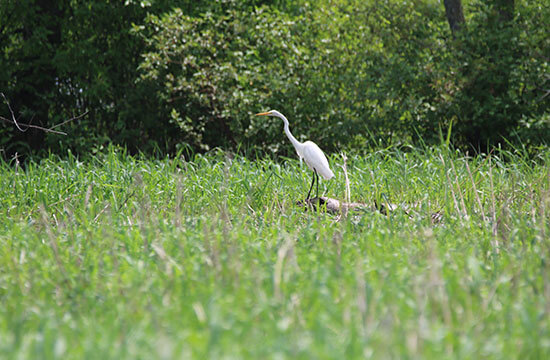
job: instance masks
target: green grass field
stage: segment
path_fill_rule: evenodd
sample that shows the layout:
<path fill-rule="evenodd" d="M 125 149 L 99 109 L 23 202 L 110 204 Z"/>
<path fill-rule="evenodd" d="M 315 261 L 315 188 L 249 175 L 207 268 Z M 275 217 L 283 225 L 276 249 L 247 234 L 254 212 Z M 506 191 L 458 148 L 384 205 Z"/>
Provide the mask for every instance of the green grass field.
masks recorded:
<path fill-rule="evenodd" d="M 311 173 L 295 159 L 253 160 L 217 152 L 187 160 L 182 157 L 158 160 L 139 159 L 114 150 L 88 160 L 50 158 L 23 168 L 0 162 L 0 357 L 10 359 L 176 359 L 301 359 L 406 358 L 455 359 L 550 358 L 550 150 L 533 157 L 501 151 L 481 158 L 441 149 L 407 151 L 390 150 L 349 157 L 347 164 L 352 202 L 388 201 L 414 210 L 397 210 L 387 216 L 370 209 L 342 216 L 306 211 L 294 203 L 307 194 Z M 340 155 L 328 158 L 337 177 L 320 183 L 324 195 L 343 200 L 345 196 L 345 179 Z M 429 214 L 442 211 L 444 221 L 434 224 Z"/>

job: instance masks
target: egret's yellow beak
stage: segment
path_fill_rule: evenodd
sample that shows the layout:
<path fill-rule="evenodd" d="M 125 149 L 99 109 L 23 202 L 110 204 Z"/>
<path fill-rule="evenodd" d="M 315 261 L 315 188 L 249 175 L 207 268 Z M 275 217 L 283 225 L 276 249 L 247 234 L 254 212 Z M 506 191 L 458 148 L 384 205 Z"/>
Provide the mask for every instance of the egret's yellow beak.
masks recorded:
<path fill-rule="evenodd" d="M 269 112 L 261 112 L 263 113 L 258 113 L 254 115 L 261 116 L 269 115 Z"/>

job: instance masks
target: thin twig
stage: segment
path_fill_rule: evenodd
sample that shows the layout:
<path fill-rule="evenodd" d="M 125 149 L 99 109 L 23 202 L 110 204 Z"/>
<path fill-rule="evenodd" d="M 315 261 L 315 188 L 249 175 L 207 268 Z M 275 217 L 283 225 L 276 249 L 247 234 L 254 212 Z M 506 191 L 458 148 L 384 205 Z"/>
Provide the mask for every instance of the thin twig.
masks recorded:
<path fill-rule="evenodd" d="M 450 188 L 453 201 L 455 208 L 458 214 L 461 214 L 461 212 L 457 199 L 455 195 L 454 188 L 453 184 L 446 170 L 446 169 L 443 170 L 445 170 L 445 174 Z M 445 161 L 442 155 L 440 153 L 439 156 L 441 160 L 444 167 L 445 168 L 446 167 Z"/>
<path fill-rule="evenodd" d="M 15 123 L 17 128 L 22 132 L 26 132 L 29 128 L 33 128 L 47 132 L 48 132 L 61 135 L 67 135 L 67 133 L 46 128 L 35 125 L 29 124 L 20 124 L 27 127 L 26 128 L 25 130 L 21 129 L 18 124 L 15 120 L 10 120 L 1 116 L 0 115 L 0 120 L 11 123 Z"/>
<path fill-rule="evenodd" d="M 499 251 L 498 230 L 496 212 L 495 198 L 493 181 L 491 157 L 489 157 L 489 174 L 490 184 L 491 200 L 492 204 L 491 209 L 492 225 L 493 239 L 494 237 L 493 245 L 496 252 L 498 255 Z"/>
<path fill-rule="evenodd" d="M 25 132 L 27 130 L 23 130 L 18 124 L 13 111 L 8 101 L 3 92 L 0 92 L 0 94 L 6 103 L 11 114 L 13 122 L 16 126 L 21 132 Z M 3 119 L 10 121 L 8 122 L 12 122 L 10 120 L 3 118 L 1 119 L 5 120 Z"/>
<path fill-rule="evenodd" d="M 351 198 L 350 183 L 347 170 L 347 166 L 346 161 L 347 161 L 347 157 L 343 152 L 342 155 L 343 159 L 343 163 L 342 167 L 344 172 L 345 177 L 346 193 L 346 199 L 349 204 L 351 202 Z"/>
<path fill-rule="evenodd" d="M 544 90 L 542 91 L 546 91 L 546 93 L 538 99 L 537 100 L 536 102 L 539 102 L 543 100 L 548 96 L 550 95 L 550 90 Z"/>
<path fill-rule="evenodd" d="M 465 162 L 469 177 L 472 184 L 474 193 L 479 209 L 481 215 L 484 222 L 487 222 L 487 220 L 483 210 L 483 207 L 478 193 L 477 190 L 476 184 L 474 180 L 467 161 Z"/>
<path fill-rule="evenodd" d="M 450 158 L 450 162 L 452 171 L 454 172 L 456 184 L 457 184 L 457 191 L 460 197 L 460 203 L 462 207 L 462 214 L 465 218 L 467 215 L 467 211 L 463 195 L 463 192 L 461 188 L 461 183 L 458 177 L 458 174 L 455 168 L 452 158 Z"/>
<path fill-rule="evenodd" d="M 4 100 L 10 112 L 11 116 L 11 120 L 7 118 L 0 116 L 0 120 L 10 123 L 14 123 L 18 130 L 22 132 L 26 132 L 30 128 L 36 129 L 51 133 L 62 135 L 67 135 L 67 133 L 53 129 L 66 124 L 72 121 L 77 120 L 83 117 L 89 113 L 89 110 L 80 115 L 71 118 L 53 126 L 49 128 L 42 127 L 37 125 L 27 124 L 19 124 L 9 103 L 4 93 L 0 92 L 0 94 Z M 23 129 L 20 125 L 21 125 L 27 128 Z"/>
<path fill-rule="evenodd" d="M 347 204 L 345 205 L 349 205 L 351 201 L 351 197 L 350 184 L 348 175 L 347 170 L 347 166 L 346 162 L 348 157 L 344 154 L 346 153 L 341 152 L 341 155 L 343 159 L 343 164 L 339 165 L 342 169 L 344 173 L 345 179 L 346 194 L 345 195 Z M 342 213 L 346 218 L 348 211 L 348 206 L 342 206 Z"/>
<path fill-rule="evenodd" d="M 99 217 L 109 208 L 110 204 L 111 203 L 107 203 L 104 207 L 94 218 L 92 222 L 92 224 L 95 224 Z"/>
<path fill-rule="evenodd" d="M 89 110 L 88 110 L 82 114 L 71 118 L 65 121 L 53 126 L 47 130 L 54 131 L 51 129 L 53 129 L 60 126 L 64 125 L 72 121 L 77 120 L 83 117 L 89 113 Z"/>

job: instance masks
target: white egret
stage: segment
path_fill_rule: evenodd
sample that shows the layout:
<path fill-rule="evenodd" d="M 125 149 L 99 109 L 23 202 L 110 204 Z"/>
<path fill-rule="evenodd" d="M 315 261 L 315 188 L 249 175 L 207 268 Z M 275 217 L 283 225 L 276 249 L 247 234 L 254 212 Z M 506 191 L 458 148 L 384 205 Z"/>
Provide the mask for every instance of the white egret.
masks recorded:
<path fill-rule="evenodd" d="M 334 175 L 330 168 L 326 157 L 321 149 L 312 141 L 299 142 L 291 133 L 289 129 L 289 123 L 285 116 L 276 110 L 271 110 L 271 111 L 255 114 L 261 116 L 271 116 L 278 117 L 284 121 L 284 130 L 287 136 L 293 145 L 299 157 L 305 161 L 307 165 L 313 172 L 313 178 L 306 200 L 309 200 L 312 189 L 315 182 L 317 179 L 317 197 L 318 199 L 319 174 L 327 180 L 331 179 Z"/>

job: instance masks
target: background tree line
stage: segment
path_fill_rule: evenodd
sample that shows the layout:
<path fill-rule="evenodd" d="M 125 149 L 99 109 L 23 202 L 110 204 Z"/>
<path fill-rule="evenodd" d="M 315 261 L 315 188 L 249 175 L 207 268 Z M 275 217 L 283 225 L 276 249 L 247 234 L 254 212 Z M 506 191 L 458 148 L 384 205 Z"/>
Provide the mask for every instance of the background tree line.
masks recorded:
<path fill-rule="evenodd" d="M 69 148 L 77 155 L 97 151 L 107 143 L 121 144 L 133 152 L 172 152 L 183 146 L 199 152 L 217 146 L 234 149 L 253 147 L 285 154 L 290 148 L 281 135 L 281 123 L 253 117 L 254 112 L 275 108 L 288 115 L 294 133 L 319 141 L 327 151 L 438 141 L 439 134 L 452 127 L 452 141 L 456 146 L 483 150 L 504 140 L 535 145 L 550 141 L 550 117 L 549 110 L 550 6 L 543 0 L 444 1 L 350 0 L 295 1 L 285 0 L 199 0 L 102 1 L 5 0 L 0 3 L 0 91 L 4 93 L 20 122 L 49 127 L 88 111 L 86 116 L 62 126 L 68 137 L 31 129 L 23 133 L 5 119 L 0 126 L 0 148 L 5 158 L 18 154 L 65 153 Z M 6 103 L 0 105 L 0 116 L 8 120 L 12 117 Z"/>

